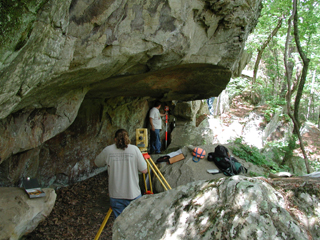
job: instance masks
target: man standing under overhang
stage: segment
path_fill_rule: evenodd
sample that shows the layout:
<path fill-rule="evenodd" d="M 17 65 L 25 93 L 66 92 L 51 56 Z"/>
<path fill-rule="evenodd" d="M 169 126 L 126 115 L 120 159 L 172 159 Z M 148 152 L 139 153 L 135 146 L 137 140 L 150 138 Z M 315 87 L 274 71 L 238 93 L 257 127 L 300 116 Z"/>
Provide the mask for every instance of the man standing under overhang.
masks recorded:
<path fill-rule="evenodd" d="M 162 123 L 161 116 L 164 116 L 168 113 L 164 114 L 160 113 L 159 108 L 160 110 L 161 104 L 161 102 L 157 100 L 154 104 L 154 106 L 150 111 L 149 115 L 149 119 L 151 127 L 150 136 L 150 154 L 160 154 L 161 152 L 161 148 L 160 131 L 162 127 L 161 126 Z"/>

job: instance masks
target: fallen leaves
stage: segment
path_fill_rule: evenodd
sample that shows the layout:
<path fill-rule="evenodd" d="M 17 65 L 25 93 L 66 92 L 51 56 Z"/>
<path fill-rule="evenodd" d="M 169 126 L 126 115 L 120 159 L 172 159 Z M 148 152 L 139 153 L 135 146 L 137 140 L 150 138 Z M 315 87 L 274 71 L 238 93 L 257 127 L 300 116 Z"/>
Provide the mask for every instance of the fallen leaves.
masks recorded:
<path fill-rule="evenodd" d="M 53 240 L 57 239 L 61 240 L 66 239 L 79 239 L 84 240 L 88 239 L 93 240 L 101 225 L 110 206 L 107 185 L 107 172 L 103 172 L 103 173 L 79 183 L 74 184 L 74 185 L 62 188 L 56 190 L 57 198 L 55 205 L 50 215 L 32 232 L 26 236 L 25 240 L 44 240 L 48 239 Z M 100 236 L 99 240 L 105 240 L 112 239 L 112 228 L 114 219 L 112 214 Z"/>

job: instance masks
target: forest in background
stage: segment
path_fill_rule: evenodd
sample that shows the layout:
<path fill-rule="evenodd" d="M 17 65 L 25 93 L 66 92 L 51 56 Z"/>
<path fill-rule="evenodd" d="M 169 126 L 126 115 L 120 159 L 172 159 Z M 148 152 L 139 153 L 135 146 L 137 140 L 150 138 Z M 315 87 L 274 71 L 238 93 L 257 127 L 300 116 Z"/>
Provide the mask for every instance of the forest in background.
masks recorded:
<path fill-rule="evenodd" d="M 288 129 L 291 138 L 273 143 L 274 149 L 278 150 L 279 158 L 279 169 L 286 169 L 286 165 L 295 164 L 293 158 L 294 150 L 299 148 L 303 155 L 308 174 L 314 169 L 319 169 L 320 159 L 313 161 L 311 167 L 304 145 L 301 135 L 301 128 L 304 122 L 309 122 L 320 128 L 320 68 L 319 64 L 320 56 L 320 6 L 317 0 L 300 1 L 296 0 L 264 0 L 262 12 L 257 26 L 246 43 L 246 51 L 251 55 L 251 59 L 240 77 L 232 79 L 226 90 L 229 96 L 230 102 L 239 95 L 249 103 L 255 106 L 267 105 L 268 107 L 265 111 L 265 119 L 271 118 L 278 111 L 282 111 L 282 119 L 291 123 L 293 127 Z M 260 163 L 263 159 L 257 159 Z M 237 142 L 242 143 L 238 138 Z"/>

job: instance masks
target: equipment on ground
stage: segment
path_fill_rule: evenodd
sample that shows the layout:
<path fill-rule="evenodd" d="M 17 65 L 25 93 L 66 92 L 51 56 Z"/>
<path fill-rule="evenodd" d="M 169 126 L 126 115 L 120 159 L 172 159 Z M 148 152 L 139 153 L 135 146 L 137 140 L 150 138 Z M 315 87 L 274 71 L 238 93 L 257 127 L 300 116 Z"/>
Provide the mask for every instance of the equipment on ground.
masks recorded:
<path fill-rule="evenodd" d="M 147 163 L 147 165 L 148 175 L 146 179 L 146 174 L 143 174 L 144 183 L 145 189 L 145 194 L 153 194 L 152 184 L 151 179 L 151 169 L 155 175 L 158 179 L 164 188 L 165 190 L 172 189 L 171 187 L 162 174 L 150 156 L 147 151 L 148 143 L 147 132 L 147 128 L 139 128 L 141 129 L 136 129 L 136 144 L 142 153 L 143 156 Z M 110 207 L 103 222 L 104 223 L 102 223 L 98 232 L 94 239 L 94 240 L 98 240 L 112 212 L 113 211 Z M 148 188 L 147 185 L 147 180 L 149 180 L 150 191 Z"/>
<path fill-rule="evenodd" d="M 247 173 L 247 169 L 235 158 L 230 155 L 227 148 L 225 146 L 219 145 L 215 148 L 215 152 L 212 152 L 208 153 L 208 161 L 213 161 L 223 174 L 227 176 L 231 176 L 243 173 Z"/>
<path fill-rule="evenodd" d="M 215 174 L 220 173 L 219 169 L 207 169 L 207 172 L 211 174 Z"/>
<path fill-rule="evenodd" d="M 149 154 L 145 152 L 146 153 L 142 153 L 147 163 L 148 169 L 148 173 L 150 184 L 150 191 L 152 195 L 153 193 L 151 181 L 151 174 L 150 169 L 151 169 L 160 182 L 164 188 L 166 190 L 171 189 L 170 185 L 168 183 L 156 165 Z M 145 174 L 143 174 L 144 176 L 145 188 L 146 192 L 148 191 L 145 178 Z"/>
<path fill-rule="evenodd" d="M 195 162 L 199 162 L 200 160 L 201 159 L 205 157 L 206 153 L 204 149 L 197 147 L 195 148 L 194 148 L 192 153 L 193 157 L 193 159 L 191 159 Z"/>
<path fill-rule="evenodd" d="M 100 227 L 98 232 L 95 237 L 94 240 L 98 240 L 108 220 L 112 212 L 112 211 L 111 207 L 110 207 L 104 220 Z"/>

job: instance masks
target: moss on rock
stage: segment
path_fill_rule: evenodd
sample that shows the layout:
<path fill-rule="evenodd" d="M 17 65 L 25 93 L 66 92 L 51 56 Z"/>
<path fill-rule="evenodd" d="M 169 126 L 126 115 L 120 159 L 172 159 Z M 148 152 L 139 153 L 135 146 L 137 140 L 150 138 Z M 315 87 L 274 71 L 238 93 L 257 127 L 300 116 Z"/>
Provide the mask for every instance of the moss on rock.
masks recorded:
<path fill-rule="evenodd" d="M 2 54 L 7 50 L 16 51 L 21 49 L 25 44 L 32 31 L 32 26 L 38 12 L 41 8 L 48 0 L 19 0 L 15 1 L 7 0 L 0 1 L 0 56 L 7 56 Z M 6 59 L 0 59 L 1 62 Z"/>

